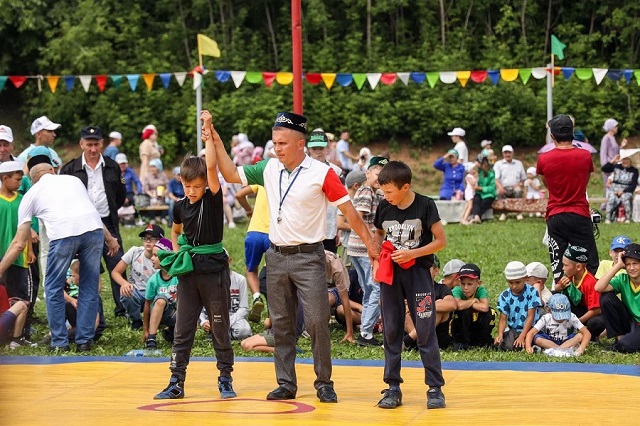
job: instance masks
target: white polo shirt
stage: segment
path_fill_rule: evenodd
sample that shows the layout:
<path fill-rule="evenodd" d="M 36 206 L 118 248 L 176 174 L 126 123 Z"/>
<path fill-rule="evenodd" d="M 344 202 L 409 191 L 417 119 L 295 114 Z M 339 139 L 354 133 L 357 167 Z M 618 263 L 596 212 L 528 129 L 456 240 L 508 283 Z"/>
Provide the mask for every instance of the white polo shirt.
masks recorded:
<path fill-rule="evenodd" d="M 51 241 L 68 237 L 81 235 L 87 232 L 103 228 L 101 218 L 89 197 L 81 180 L 74 176 L 45 174 L 24 196 L 19 207 L 18 226 L 26 222 L 30 222 L 35 215 L 45 224 L 47 236 Z"/>
<path fill-rule="evenodd" d="M 92 201 L 101 217 L 108 217 L 110 213 L 103 177 L 103 168 L 105 164 L 104 158 L 101 155 L 98 163 L 95 169 L 92 168 L 86 163 L 84 153 L 82 156 L 82 166 L 86 171 L 88 180 L 87 183 L 87 192 L 91 201 Z"/>
<path fill-rule="evenodd" d="M 513 159 L 510 163 L 503 159 L 497 162 L 494 166 L 495 178 L 505 187 L 509 187 L 517 185 L 527 179 L 525 170 L 521 161 Z"/>
<path fill-rule="evenodd" d="M 254 184 L 262 185 L 265 189 L 269 206 L 270 223 L 269 236 L 270 241 L 276 245 L 290 245 L 309 244 L 321 242 L 325 239 L 326 211 L 329 203 L 338 206 L 350 200 L 347 191 L 332 168 L 307 156 L 301 164 L 289 173 L 278 159 L 265 160 L 253 165 L 238 167 L 238 171 L 243 185 Z"/>

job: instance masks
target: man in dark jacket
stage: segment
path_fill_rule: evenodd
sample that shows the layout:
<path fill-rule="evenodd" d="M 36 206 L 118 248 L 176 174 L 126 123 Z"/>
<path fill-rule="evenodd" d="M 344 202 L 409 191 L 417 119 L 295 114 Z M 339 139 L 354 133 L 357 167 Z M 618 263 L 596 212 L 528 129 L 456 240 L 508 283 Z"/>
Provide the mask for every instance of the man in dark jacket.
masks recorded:
<path fill-rule="evenodd" d="M 118 241 L 120 248 L 116 254 L 112 256 L 108 254 L 108 250 L 105 244 L 103 256 L 109 274 L 118 263 L 123 255 L 123 246 L 121 237 L 119 233 L 118 210 L 124 203 L 126 196 L 125 182 L 118 164 L 112 159 L 102 156 L 103 140 L 102 132 L 99 127 L 90 126 L 82 128 L 79 142 L 84 154 L 63 166 L 60 173 L 78 177 L 87 188 L 89 196 L 99 213 L 103 222 L 112 235 Z M 120 301 L 120 286 L 111 279 L 112 295 L 116 306 L 114 312 L 116 316 L 125 316 L 125 310 Z"/>

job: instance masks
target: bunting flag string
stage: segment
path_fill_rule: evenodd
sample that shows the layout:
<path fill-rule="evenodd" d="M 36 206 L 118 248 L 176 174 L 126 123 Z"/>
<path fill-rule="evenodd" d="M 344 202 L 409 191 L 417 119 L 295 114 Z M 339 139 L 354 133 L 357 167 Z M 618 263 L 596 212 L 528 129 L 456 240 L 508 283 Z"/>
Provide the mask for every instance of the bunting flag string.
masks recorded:
<path fill-rule="evenodd" d="M 516 82 L 519 78 L 522 84 L 526 85 L 532 77 L 536 80 L 544 79 L 552 70 L 547 67 L 510 68 L 483 70 L 435 71 L 429 72 L 418 71 L 410 72 L 328 73 L 304 73 L 304 80 L 311 85 L 324 85 L 327 90 L 331 90 L 336 84 L 341 87 L 354 86 L 361 91 L 366 81 L 374 91 L 381 82 L 383 86 L 392 86 L 399 81 L 406 85 L 427 83 L 432 89 L 439 83 L 450 85 L 458 82 L 462 88 L 468 87 L 470 81 L 476 84 L 484 84 L 488 79 L 495 86 L 502 82 Z M 153 90 L 155 80 L 158 76 L 164 89 L 169 89 L 172 79 L 176 81 L 179 87 L 183 87 L 187 74 L 193 78 L 195 89 L 205 80 L 201 70 L 196 69 L 190 72 L 128 74 L 122 75 L 49 75 L 45 76 L 39 75 L 0 75 L 0 92 L 4 89 L 8 80 L 17 89 L 21 89 L 30 80 L 36 80 L 40 91 L 42 82 L 46 79 L 49 89 L 54 95 L 57 91 L 58 83 L 62 79 L 68 93 L 74 89 L 75 79 L 79 80 L 83 90 L 88 93 L 94 80 L 98 91 L 102 93 L 110 86 L 119 89 L 125 77 L 131 91 L 136 91 L 141 76 L 148 91 Z M 575 68 L 571 67 L 554 67 L 554 75 L 563 76 L 565 81 L 574 78 L 583 81 L 593 80 L 599 86 L 607 76 L 611 81 L 619 82 L 623 79 L 629 85 L 634 78 L 640 86 L 640 69 Z M 259 84 L 264 83 L 267 88 L 273 87 L 274 83 L 283 86 L 290 85 L 293 80 L 293 73 L 289 72 L 215 70 L 212 74 L 218 83 L 227 83 L 231 80 L 237 89 L 245 81 L 251 84 Z"/>

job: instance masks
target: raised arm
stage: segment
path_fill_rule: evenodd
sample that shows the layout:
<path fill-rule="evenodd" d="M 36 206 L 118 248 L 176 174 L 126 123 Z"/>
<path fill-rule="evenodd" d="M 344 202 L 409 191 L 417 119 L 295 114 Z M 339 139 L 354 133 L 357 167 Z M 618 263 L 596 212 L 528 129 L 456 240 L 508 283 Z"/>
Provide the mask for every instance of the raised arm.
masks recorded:
<path fill-rule="evenodd" d="M 203 125 L 203 132 L 202 137 L 205 142 L 205 137 L 213 142 L 213 146 L 215 150 L 217 166 L 226 182 L 231 183 L 242 183 L 235 164 L 229 156 L 219 135 L 215 129 L 211 121 L 209 121 L 209 125 Z M 211 117 L 209 111 L 204 110 L 201 117 L 204 120 L 206 116 Z M 208 145 L 207 143 L 206 155 L 209 156 Z"/>
<path fill-rule="evenodd" d="M 623 259 L 625 253 L 623 250 L 618 256 L 617 262 L 613 265 L 611 269 L 604 274 L 600 279 L 598 279 L 594 287 L 595 290 L 600 293 L 609 292 L 614 290 L 612 286 L 610 285 L 610 281 L 614 278 L 619 271 L 625 268 L 625 265 Z"/>
<path fill-rule="evenodd" d="M 214 134 L 220 139 L 212 125 L 212 117 L 208 110 L 201 113 L 201 120 L 203 121 L 202 134 L 202 138 L 205 143 L 205 158 L 207 169 L 207 182 L 212 193 L 217 193 L 220 189 L 220 182 L 218 177 L 217 160 L 216 150 L 214 146 Z"/>

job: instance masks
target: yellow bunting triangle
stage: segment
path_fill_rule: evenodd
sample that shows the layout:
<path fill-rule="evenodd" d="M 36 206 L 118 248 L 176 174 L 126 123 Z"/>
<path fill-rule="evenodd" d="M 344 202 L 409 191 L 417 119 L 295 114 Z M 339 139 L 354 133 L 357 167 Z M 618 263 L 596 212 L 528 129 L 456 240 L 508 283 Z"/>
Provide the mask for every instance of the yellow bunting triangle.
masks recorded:
<path fill-rule="evenodd" d="M 336 74 L 334 73 L 321 73 L 321 76 L 324 83 L 328 90 L 330 90 L 336 79 Z"/>
<path fill-rule="evenodd" d="M 154 73 L 150 74 L 143 74 L 143 78 L 148 89 L 148 91 L 151 91 L 153 86 L 154 81 L 156 74 Z"/>
<path fill-rule="evenodd" d="M 470 71 L 457 71 L 456 74 L 457 78 L 460 83 L 462 87 L 465 87 L 469 79 L 470 79 L 471 73 Z"/>
<path fill-rule="evenodd" d="M 288 85 L 292 83 L 293 79 L 293 73 L 289 72 L 278 72 L 276 75 L 276 82 L 281 85 Z"/>
<path fill-rule="evenodd" d="M 55 93 L 56 91 L 57 85 L 60 78 L 59 76 L 47 76 L 47 81 L 49 86 L 52 93 Z"/>

